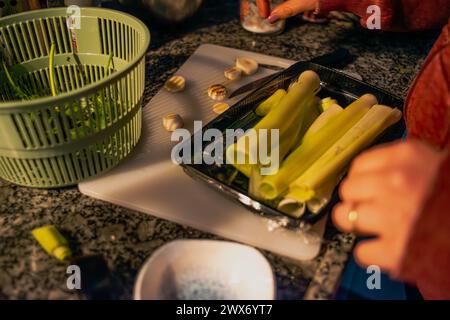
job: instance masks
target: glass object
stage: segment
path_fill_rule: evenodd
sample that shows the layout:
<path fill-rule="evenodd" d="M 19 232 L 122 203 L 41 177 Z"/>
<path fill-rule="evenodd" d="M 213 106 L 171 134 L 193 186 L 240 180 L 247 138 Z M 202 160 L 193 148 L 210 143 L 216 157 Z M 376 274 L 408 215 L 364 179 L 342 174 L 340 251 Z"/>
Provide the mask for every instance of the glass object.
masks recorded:
<path fill-rule="evenodd" d="M 281 20 L 273 24 L 271 24 L 265 19 L 260 16 L 258 8 L 256 4 L 257 0 L 240 0 L 240 19 L 242 27 L 246 30 L 254 33 L 263 34 L 273 34 L 280 33 L 284 30 L 285 26 L 285 20 Z M 277 6 L 283 2 L 283 0 L 267 0 L 270 4 L 270 10 L 273 10 Z"/>

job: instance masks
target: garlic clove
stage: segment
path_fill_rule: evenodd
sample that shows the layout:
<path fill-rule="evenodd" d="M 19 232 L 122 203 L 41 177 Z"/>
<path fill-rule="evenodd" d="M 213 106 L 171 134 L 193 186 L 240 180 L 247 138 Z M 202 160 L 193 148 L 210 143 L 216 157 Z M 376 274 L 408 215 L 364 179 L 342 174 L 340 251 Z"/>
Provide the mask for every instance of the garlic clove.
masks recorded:
<path fill-rule="evenodd" d="M 230 80 L 237 80 L 241 78 L 242 76 L 242 70 L 236 67 L 231 67 L 224 70 L 224 77 Z"/>
<path fill-rule="evenodd" d="M 214 84 L 216 85 L 211 85 L 208 89 L 208 95 L 211 99 L 215 100 L 220 101 L 225 99 L 227 95 L 227 91 L 226 87 L 220 84 Z"/>
<path fill-rule="evenodd" d="M 175 75 L 177 76 L 173 76 L 166 81 L 164 85 L 164 88 L 168 91 L 173 93 L 183 91 L 185 88 L 185 84 L 186 82 L 184 77 Z"/>
<path fill-rule="evenodd" d="M 229 104 L 221 102 L 219 103 L 214 104 L 212 108 L 214 113 L 219 114 L 223 113 L 224 112 L 230 108 Z"/>
<path fill-rule="evenodd" d="M 259 66 L 257 61 L 253 59 L 245 57 L 240 57 L 236 59 L 236 67 L 242 70 L 242 72 L 246 75 L 250 75 L 255 74 Z"/>
<path fill-rule="evenodd" d="M 172 113 L 174 114 L 169 114 L 163 117 L 163 126 L 167 131 L 172 132 L 179 128 L 181 128 L 185 125 L 184 124 L 182 117 L 180 115 L 176 114 Z"/>

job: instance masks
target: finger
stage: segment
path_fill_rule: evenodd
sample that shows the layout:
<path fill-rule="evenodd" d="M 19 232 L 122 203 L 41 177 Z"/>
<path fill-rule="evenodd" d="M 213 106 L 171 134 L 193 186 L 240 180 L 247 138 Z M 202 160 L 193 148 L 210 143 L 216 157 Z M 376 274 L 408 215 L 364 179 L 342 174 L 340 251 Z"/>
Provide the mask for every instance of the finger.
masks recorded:
<path fill-rule="evenodd" d="M 396 165 L 393 155 L 395 155 L 399 147 L 399 143 L 393 143 L 375 147 L 364 152 L 360 155 L 356 157 L 353 161 L 348 175 L 351 176 L 361 173 L 364 173 L 378 170 L 389 167 L 392 167 Z"/>
<path fill-rule="evenodd" d="M 256 4 L 258 8 L 259 14 L 261 17 L 265 19 L 269 17 L 270 13 L 270 1 L 268 0 L 256 0 Z"/>
<path fill-rule="evenodd" d="M 285 19 L 306 11 L 313 10 L 315 9 L 317 0 L 289 0 L 278 6 L 272 11 L 269 17 L 269 22 L 273 23 L 281 19 Z"/>
<path fill-rule="evenodd" d="M 352 202 L 356 202 L 375 201 L 380 198 L 389 195 L 390 185 L 387 183 L 390 175 L 389 172 L 377 172 L 373 173 L 360 174 L 347 177 L 341 184 L 339 191 L 340 196 L 343 201 Z"/>
<path fill-rule="evenodd" d="M 386 224 L 388 223 L 389 215 L 389 211 L 378 204 L 367 203 L 367 202 L 354 205 L 345 201 L 345 203 L 341 203 L 335 206 L 333 210 L 332 218 L 335 225 L 344 232 L 355 232 L 359 234 L 370 235 L 381 235 L 386 228 Z M 353 222 L 350 221 L 348 215 L 353 210 L 357 213 L 357 220 Z"/>
<path fill-rule="evenodd" d="M 389 241 L 380 238 L 376 238 L 378 239 L 361 241 L 361 242 L 357 244 L 354 250 L 354 257 L 358 264 L 364 267 L 375 265 L 386 271 L 390 271 L 393 270 L 393 262 L 394 260 L 390 253 L 391 252 L 390 248 Z"/>

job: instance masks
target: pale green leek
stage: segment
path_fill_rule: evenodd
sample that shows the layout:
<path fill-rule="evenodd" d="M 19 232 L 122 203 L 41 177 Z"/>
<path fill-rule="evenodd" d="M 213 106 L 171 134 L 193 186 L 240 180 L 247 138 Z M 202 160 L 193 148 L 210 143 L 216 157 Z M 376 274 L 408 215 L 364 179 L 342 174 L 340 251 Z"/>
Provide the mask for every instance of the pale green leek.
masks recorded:
<path fill-rule="evenodd" d="M 255 111 L 255 113 L 259 116 L 264 116 L 268 114 L 272 109 L 276 108 L 287 93 L 284 89 L 279 89 L 271 96 L 260 104 Z"/>
<path fill-rule="evenodd" d="M 332 177 L 338 176 L 350 163 L 353 158 L 365 148 L 369 146 L 381 133 L 401 119 L 402 114 L 400 110 L 381 105 L 376 105 L 370 109 L 368 113 L 360 120 L 337 141 L 295 181 L 289 187 L 289 192 L 288 197 L 303 202 L 310 200 L 317 196 L 317 191 Z"/>
<path fill-rule="evenodd" d="M 260 187 L 260 192 L 265 199 L 274 199 L 287 190 L 289 185 L 301 175 L 356 123 L 360 120 L 377 101 L 373 95 L 364 95 L 350 105 L 332 122 L 327 123 L 321 130 L 304 142 L 286 158 L 277 174 L 264 177 Z"/>

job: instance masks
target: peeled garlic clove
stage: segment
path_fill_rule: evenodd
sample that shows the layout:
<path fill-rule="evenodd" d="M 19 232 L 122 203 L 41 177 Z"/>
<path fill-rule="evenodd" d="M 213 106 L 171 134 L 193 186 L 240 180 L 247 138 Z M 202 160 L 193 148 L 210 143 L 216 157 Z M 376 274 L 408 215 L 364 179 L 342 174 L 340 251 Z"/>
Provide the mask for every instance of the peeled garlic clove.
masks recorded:
<path fill-rule="evenodd" d="M 224 75 L 227 79 L 232 80 L 237 80 L 241 78 L 242 74 L 242 70 L 236 67 L 231 67 L 224 70 Z"/>
<path fill-rule="evenodd" d="M 258 67 L 258 63 L 256 60 L 249 58 L 244 57 L 240 57 L 236 59 L 236 67 L 242 70 L 242 72 L 246 75 L 251 75 L 255 73 L 257 71 Z"/>
<path fill-rule="evenodd" d="M 185 89 L 185 78 L 181 76 L 172 76 L 172 77 L 168 79 L 165 83 L 164 87 L 167 91 L 172 92 L 179 92 Z"/>
<path fill-rule="evenodd" d="M 223 113 L 224 112 L 229 109 L 229 104 L 225 103 L 215 103 L 212 108 L 214 113 L 219 114 Z"/>
<path fill-rule="evenodd" d="M 226 87 L 220 84 L 215 84 L 217 85 L 211 85 L 208 89 L 208 95 L 211 99 L 215 100 L 220 101 L 226 98 L 227 92 L 227 91 Z"/>
<path fill-rule="evenodd" d="M 170 132 L 172 132 L 179 128 L 182 128 L 184 124 L 183 121 L 183 120 L 180 115 L 176 114 L 170 114 L 163 117 L 163 125 L 166 130 Z"/>

